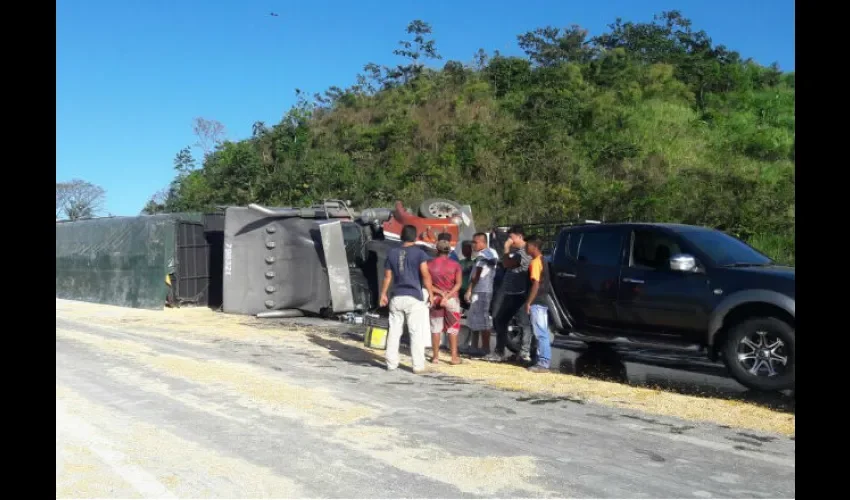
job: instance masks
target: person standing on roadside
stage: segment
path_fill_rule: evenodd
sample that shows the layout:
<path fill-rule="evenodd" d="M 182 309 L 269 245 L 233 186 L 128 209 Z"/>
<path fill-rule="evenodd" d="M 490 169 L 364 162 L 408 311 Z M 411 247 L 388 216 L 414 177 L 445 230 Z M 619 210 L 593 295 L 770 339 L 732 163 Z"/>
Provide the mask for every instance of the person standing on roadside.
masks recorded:
<path fill-rule="evenodd" d="M 400 341 L 406 321 L 408 328 L 413 372 L 418 374 L 425 371 L 424 337 L 428 322 L 428 306 L 423 295 L 423 288 L 428 294 L 429 300 L 435 301 L 435 293 L 427 264 L 429 256 L 415 244 L 417 231 L 413 225 L 405 225 L 402 230 L 401 235 L 402 246 L 389 249 L 385 263 L 385 272 L 380 299 L 380 307 L 389 306 L 389 328 L 387 341 L 386 360 L 387 371 L 398 369 Z M 392 300 L 388 296 L 388 292 L 392 294 Z"/>
<path fill-rule="evenodd" d="M 489 247 L 486 235 L 482 233 L 476 233 L 473 237 L 472 248 L 477 254 L 465 299 L 470 304 L 467 314 L 467 326 L 473 334 L 473 340 L 477 337 L 481 339 L 481 349 L 483 355 L 490 354 L 490 337 L 492 326 L 492 319 L 490 313 L 490 309 L 493 293 L 493 285 L 496 267 L 499 257 L 495 250 Z M 472 349 L 479 349 L 477 342 L 473 341 Z"/>
<path fill-rule="evenodd" d="M 461 254 L 464 260 L 470 260 L 472 253 L 472 242 L 468 240 L 460 242 L 460 254 L 458 254 L 457 248 L 456 248 L 450 252 L 449 257 L 450 258 L 455 261 L 461 263 Z M 451 241 L 451 237 L 449 233 L 440 233 L 444 238 L 448 238 L 447 241 Z"/>
<path fill-rule="evenodd" d="M 499 362 L 509 361 L 505 351 L 508 341 L 508 328 L 512 319 L 516 318 L 517 324 L 522 330 L 523 334 L 521 350 L 518 354 L 519 360 L 525 363 L 531 363 L 530 348 L 531 338 L 530 323 L 527 312 L 523 306 L 527 297 L 529 279 L 528 272 L 531 258 L 525 250 L 524 229 L 520 226 L 513 226 L 508 231 L 508 238 L 505 242 L 501 263 L 506 270 L 500 290 L 502 297 L 493 316 L 493 322 L 497 335 L 497 342 L 494 352 L 484 359 L 488 361 Z"/>
<path fill-rule="evenodd" d="M 531 259 L 529 266 L 530 287 L 524 307 L 529 316 L 533 331 L 537 341 L 537 363 L 533 366 L 529 367 L 529 371 L 537 373 L 544 373 L 549 372 L 551 356 L 548 322 L 548 306 L 546 300 L 549 279 L 547 266 L 542 257 L 541 240 L 538 236 L 530 236 L 526 241 L 527 252 Z"/>
<path fill-rule="evenodd" d="M 430 320 L 432 339 L 432 357 L 431 362 L 436 365 L 439 361 L 439 356 L 442 334 L 447 332 L 451 353 L 451 364 L 455 365 L 461 362 L 458 352 L 458 335 L 460 327 L 461 309 L 458 293 L 462 285 L 463 278 L 461 265 L 456 261 L 450 258 L 451 242 L 438 238 L 436 246 L 438 256 L 427 263 L 434 290 L 440 296 L 432 304 L 430 315 Z"/>

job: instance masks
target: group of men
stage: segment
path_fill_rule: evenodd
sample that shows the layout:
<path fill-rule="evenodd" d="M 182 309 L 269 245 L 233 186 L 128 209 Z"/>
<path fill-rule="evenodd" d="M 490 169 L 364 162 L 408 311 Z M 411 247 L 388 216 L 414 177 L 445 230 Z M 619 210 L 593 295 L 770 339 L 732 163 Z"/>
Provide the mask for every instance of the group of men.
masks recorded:
<path fill-rule="evenodd" d="M 547 268 L 542 258 L 541 240 L 535 236 L 526 237 L 521 226 L 511 227 L 501 255 L 489 245 L 487 234 L 475 233 L 470 247 L 462 249 L 466 258 L 474 257 L 464 299 L 468 305 L 467 326 L 472 333 L 473 349 L 479 350 L 486 360 L 495 362 L 520 361 L 532 372 L 548 372 L 551 355 L 548 325 L 548 311 L 545 299 L 548 279 Z M 406 323 L 409 333 L 413 373 L 426 371 L 425 346 L 426 331 L 430 328 L 432 348 L 431 363 L 437 364 L 443 335 L 448 336 L 452 365 L 460 364 L 458 337 L 461 324 L 462 304 L 460 291 L 464 285 L 464 271 L 452 249 L 449 234 L 439 235 L 436 245 L 437 256 L 432 258 L 416 243 L 417 231 L 414 226 L 405 226 L 401 233 L 402 246 L 388 250 L 379 305 L 389 307 L 389 327 L 386 356 L 387 370 L 394 370 L 398 368 L 400 340 Z M 523 331 L 521 350 L 516 356 L 507 355 L 508 329 L 513 319 Z M 493 305 L 495 272 L 500 264 L 505 270 L 500 292 L 501 300 Z M 536 363 L 532 365 L 531 347 L 533 334 L 537 339 Z M 490 335 L 495 328 L 497 336 L 495 349 L 490 353 Z"/>

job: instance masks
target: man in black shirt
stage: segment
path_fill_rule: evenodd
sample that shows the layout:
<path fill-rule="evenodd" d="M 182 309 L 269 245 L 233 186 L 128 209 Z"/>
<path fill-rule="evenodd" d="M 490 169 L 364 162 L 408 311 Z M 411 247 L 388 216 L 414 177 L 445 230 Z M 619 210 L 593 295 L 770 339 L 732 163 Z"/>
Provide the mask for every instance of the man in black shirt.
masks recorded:
<path fill-rule="evenodd" d="M 501 362 L 509 360 L 505 353 L 507 345 L 508 327 L 511 320 L 515 317 L 518 325 L 522 328 L 523 336 L 519 359 L 526 363 L 530 363 L 531 328 L 528 314 L 523 305 L 527 297 L 529 282 L 528 270 L 531 258 L 526 251 L 526 243 L 524 239 L 524 232 L 522 226 L 512 226 L 508 232 L 508 237 L 503 248 L 502 265 L 506 269 L 500 292 L 503 296 L 498 308 L 493 315 L 493 322 L 497 335 L 497 344 L 494 352 L 483 359 L 488 361 Z"/>

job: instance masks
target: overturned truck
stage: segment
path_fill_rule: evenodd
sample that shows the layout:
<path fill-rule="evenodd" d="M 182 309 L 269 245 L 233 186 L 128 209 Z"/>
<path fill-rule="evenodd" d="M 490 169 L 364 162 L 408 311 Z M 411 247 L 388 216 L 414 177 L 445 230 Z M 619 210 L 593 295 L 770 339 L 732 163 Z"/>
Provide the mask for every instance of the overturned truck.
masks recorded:
<path fill-rule="evenodd" d="M 417 243 L 432 252 L 439 233 L 450 233 L 453 246 L 471 239 L 475 231 L 471 207 L 442 199 L 431 199 L 421 204 L 416 215 L 397 201 L 393 209 L 377 208 L 354 211 L 343 201 L 333 200 L 307 208 L 269 208 L 253 204 L 246 207 L 228 207 L 225 212 L 223 260 L 223 311 L 228 313 L 258 315 L 293 315 L 302 313 L 332 317 L 374 309 L 378 304 L 378 296 L 383 276 L 383 264 L 387 250 L 400 244 L 399 237 L 402 227 L 409 224 L 417 228 L 418 236 Z"/>

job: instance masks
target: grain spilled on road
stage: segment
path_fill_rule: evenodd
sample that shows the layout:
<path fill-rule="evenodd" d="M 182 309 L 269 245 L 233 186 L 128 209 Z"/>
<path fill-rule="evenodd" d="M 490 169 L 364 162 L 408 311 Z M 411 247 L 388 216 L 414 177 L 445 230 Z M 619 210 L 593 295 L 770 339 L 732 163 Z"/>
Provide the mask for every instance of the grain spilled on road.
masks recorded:
<path fill-rule="evenodd" d="M 63 337 L 95 347 L 106 354 L 120 356 L 167 376 L 222 389 L 224 394 L 235 397 L 241 404 L 261 411 L 301 420 L 309 425 L 320 426 L 349 424 L 377 415 L 373 408 L 348 402 L 335 397 L 326 389 L 315 387 L 305 387 L 287 382 L 284 377 L 249 365 L 218 360 L 200 360 L 176 355 L 164 354 L 153 355 L 148 347 L 135 341 L 107 339 L 97 335 L 66 329 L 57 329 L 57 336 Z"/>
<path fill-rule="evenodd" d="M 244 425 L 249 424 L 247 420 L 226 413 L 227 408 L 222 405 L 209 402 L 194 395 L 185 390 L 181 391 L 173 390 L 170 385 L 159 378 L 153 378 L 144 374 L 139 370 L 131 369 L 126 366 L 107 369 L 107 374 L 113 378 L 142 391 L 166 397 L 181 404 L 186 407 L 223 419 L 236 422 Z"/>
<path fill-rule="evenodd" d="M 362 425 L 355 427 L 347 427 L 337 430 L 331 439 L 404 471 L 425 476 L 431 479 L 451 485 L 468 494 L 487 496 L 495 496 L 504 491 L 523 491 L 535 497 L 552 496 L 557 494 L 541 488 L 535 484 L 535 458 L 528 456 L 497 456 L 479 457 L 455 455 L 443 448 L 428 444 L 423 445 L 412 442 L 394 428 L 374 425 Z"/>
<path fill-rule="evenodd" d="M 247 461 L 223 455 L 199 442 L 180 437 L 167 430 L 106 408 L 89 400 L 72 390 L 57 386 L 57 398 L 67 409 L 70 418 L 82 419 L 94 425 L 100 433 L 98 440 L 112 447 L 111 456 L 120 457 L 120 465 L 144 468 L 167 491 L 178 497 L 298 498 L 304 496 L 304 489 L 292 479 L 275 474 L 272 470 Z M 66 431 L 68 442 L 65 448 L 66 468 L 57 484 L 63 484 L 63 489 L 59 497 L 139 497 L 124 483 L 108 481 L 114 465 L 84 459 L 89 453 L 89 443 L 79 439 L 75 440 L 72 432 Z M 112 494 L 100 494 L 104 488 L 114 488 Z M 81 478 L 76 475 L 82 472 L 89 475 Z"/>
<path fill-rule="evenodd" d="M 439 372 L 501 389 L 586 400 L 608 406 L 640 411 L 646 413 L 794 436 L 796 422 L 794 414 L 750 402 L 705 396 L 689 395 L 563 374 L 530 374 L 518 367 L 469 360 L 460 366 L 438 365 Z M 137 310 L 101 305 L 57 300 L 57 313 L 68 318 L 95 318 L 98 323 L 151 326 L 174 331 L 173 339 L 178 341 L 183 338 L 211 341 L 224 339 L 241 342 L 283 346 L 327 355 L 328 351 L 309 342 L 302 328 L 261 329 L 249 324 L 254 319 L 217 313 L 204 308 L 151 311 Z M 367 349 L 360 342 L 311 330 L 312 335 L 350 345 L 380 359 L 384 352 Z M 409 367 L 409 358 L 402 355 L 402 364 Z"/>

